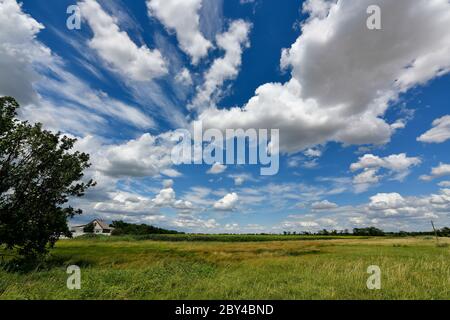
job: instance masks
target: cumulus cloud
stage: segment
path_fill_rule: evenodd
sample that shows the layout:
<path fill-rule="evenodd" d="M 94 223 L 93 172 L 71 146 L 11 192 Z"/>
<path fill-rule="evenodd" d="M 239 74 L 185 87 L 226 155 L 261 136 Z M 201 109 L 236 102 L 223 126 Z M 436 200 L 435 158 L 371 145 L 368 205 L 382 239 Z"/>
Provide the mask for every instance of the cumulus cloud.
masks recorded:
<path fill-rule="evenodd" d="M 433 121 L 433 128 L 421 135 L 417 140 L 421 142 L 430 143 L 442 143 L 450 139 L 450 115 L 446 115 Z"/>
<path fill-rule="evenodd" d="M 151 202 L 157 207 L 168 207 L 172 208 L 177 209 L 185 213 L 191 212 L 195 208 L 191 202 L 184 200 L 176 200 L 176 194 L 172 186 L 165 186 L 156 196 Z"/>
<path fill-rule="evenodd" d="M 305 6 L 305 10 L 313 15 L 302 26 L 302 33 L 290 48 L 283 51 L 281 62 L 282 67 L 291 69 L 292 78 L 284 84 L 268 83 L 258 88 L 255 95 L 241 108 L 222 110 L 212 108 L 204 111 L 199 117 L 206 127 L 224 128 L 281 128 L 280 147 L 283 152 L 294 152 L 331 141 L 347 144 L 385 144 L 399 127 L 397 121 L 390 125 L 383 118 L 390 102 L 397 99 L 398 95 L 448 72 L 450 67 L 448 56 L 450 49 L 450 34 L 446 31 L 450 25 L 450 4 L 445 0 L 435 0 L 431 6 L 428 0 L 409 1 L 371 0 L 330 2 L 323 5 L 324 1 L 310 0 Z M 379 5 L 383 13 L 383 32 L 366 29 L 366 10 L 369 5 Z"/>
<path fill-rule="evenodd" d="M 381 210 L 396 209 L 401 207 L 404 206 L 405 202 L 404 198 L 399 194 L 397 193 L 381 193 L 371 197 L 370 200 L 369 208 L 373 210 Z"/>
<path fill-rule="evenodd" d="M 36 35 L 45 27 L 29 15 L 23 12 L 21 6 L 14 0 L 0 0 L 0 69 L 2 70 L 0 74 L 0 96 L 7 95 L 14 96 L 20 103 L 27 104 L 37 101 L 37 96 L 33 87 L 33 83 L 39 78 L 32 65 L 34 63 L 43 63 L 51 57 L 50 50 L 35 40 Z"/>
<path fill-rule="evenodd" d="M 384 168 L 392 171 L 399 172 L 403 172 L 407 170 L 413 166 L 419 165 L 421 162 L 420 158 L 414 157 L 407 157 L 406 153 L 401 153 L 403 154 L 392 155 L 382 158 L 371 154 L 367 154 L 361 157 L 357 163 L 353 163 L 350 167 L 352 171 L 357 171 L 362 169 L 371 168 Z"/>
<path fill-rule="evenodd" d="M 145 215 L 160 215 L 159 209 L 164 208 L 170 208 L 175 209 L 179 212 L 184 214 L 191 213 L 195 206 L 189 201 L 180 199 L 177 199 L 175 191 L 173 188 L 173 181 L 169 180 L 165 180 L 163 183 L 163 188 L 152 198 L 129 192 L 121 191 L 117 191 L 109 193 L 109 198 L 104 201 L 98 202 L 94 204 L 93 209 L 102 212 L 106 212 L 120 214 L 130 214 L 134 215 L 138 214 Z"/>
<path fill-rule="evenodd" d="M 367 207 L 368 209 L 368 214 L 381 218 L 385 217 L 402 217 L 406 219 L 410 218 L 425 219 L 430 218 L 430 213 L 436 217 L 440 217 L 437 214 L 447 215 L 450 210 L 450 189 L 442 189 L 439 194 L 432 194 L 428 196 L 418 197 L 404 197 L 397 193 L 382 194 L 378 194 L 370 198 L 370 202 Z"/>
<path fill-rule="evenodd" d="M 310 14 L 310 18 L 325 18 L 328 14 L 332 5 L 333 5 L 333 1 L 325 0 L 316 0 L 312 1 L 306 1 L 303 6 L 303 12 Z"/>
<path fill-rule="evenodd" d="M 396 192 L 390 193 L 379 193 L 371 197 L 368 203 L 352 206 L 340 206 L 327 213 L 322 212 L 316 213 L 292 215 L 287 218 L 289 219 L 284 221 L 276 229 L 303 230 L 319 230 L 324 228 L 341 230 L 346 228 L 375 226 L 388 231 L 409 230 L 426 230 L 430 228 L 429 221 L 431 219 L 435 220 L 439 225 L 444 226 L 449 223 L 450 213 L 450 189 L 442 189 L 439 193 L 419 196 L 404 196 Z"/>
<path fill-rule="evenodd" d="M 154 16 L 160 20 L 168 30 L 175 32 L 181 49 L 190 56 L 193 64 L 197 64 L 201 58 L 205 57 L 212 46 L 211 42 L 204 38 L 200 30 L 200 18 L 199 14 L 202 4 L 202 0 L 185 0 L 181 1 L 177 0 L 148 0 L 147 5 L 150 16 Z"/>
<path fill-rule="evenodd" d="M 334 219 L 328 218 L 324 218 L 310 219 L 315 217 L 309 216 L 305 217 L 299 216 L 295 218 L 294 216 L 295 220 L 287 220 L 282 222 L 280 227 L 284 230 L 299 231 L 317 231 L 322 229 L 326 229 L 333 230 L 337 228 L 339 223 Z"/>
<path fill-rule="evenodd" d="M 378 174 L 381 169 L 386 169 L 391 179 L 401 181 L 409 175 L 411 168 L 422 163 L 419 157 L 409 157 L 404 153 L 401 154 L 391 155 L 383 158 L 371 154 L 367 154 L 359 158 L 358 162 L 351 164 L 350 168 L 352 172 L 363 170 L 363 172 L 354 177 L 354 183 L 357 192 L 365 192 L 371 185 L 376 184 L 382 179 L 382 175 Z"/>
<path fill-rule="evenodd" d="M 97 1 L 93 0 L 85 0 L 79 3 L 83 18 L 87 20 L 93 32 L 93 37 L 89 42 L 89 46 L 96 51 L 101 58 L 113 69 L 122 73 L 127 76 L 130 80 L 139 81 L 147 81 L 164 75 L 168 72 L 166 64 L 159 50 L 151 50 L 145 45 L 138 47 L 130 38 L 126 32 L 120 30 L 116 20 L 105 12 Z"/>
<path fill-rule="evenodd" d="M 338 208 L 338 205 L 335 203 L 331 202 L 327 200 L 325 200 L 318 202 L 314 202 L 311 206 L 312 209 L 317 211 L 334 209 Z"/>
<path fill-rule="evenodd" d="M 446 176 L 450 175 L 450 164 L 440 163 L 439 166 L 432 168 L 431 173 L 430 175 L 423 175 L 419 178 L 424 181 L 429 181 Z"/>
<path fill-rule="evenodd" d="M 219 174 L 224 172 L 227 168 L 228 167 L 220 163 L 217 162 L 212 165 L 212 167 L 206 172 L 209 174 Z"/>
<path fill-rule="evenodd" d="M 374 219 L 390 219 L 394 218 L 398 219 L 397 222 L 401 222 L 402 220 L 409 221 L 417 219 L 425 219 L 434 218 L 438 219 L 446 217 L 450 211 L 450 189 L 442 189 L 439 194 L 432 194 L 428 196 L 416 197 L 404 197 L 397 193 L 384 193 L 378 194 L 370 198 L 370 202 L 365 208 L 366 215 Z"/>
<path fill-rule="evenodd" d="M 239 186 L 243 185 L 246 181 L 257 181 L 257 179 L 253 178 L 251 174 L 242 173 L 240 174 L 230 174 L 228 177 L 234 180 L 234 182 L 235 186 Z"/>
<path fill-rule="evenodd" d="M 220 34 L 216 37 L 217 46 L 226 52 L 224 56 L 215 60 L 205 75 L 204 83 L 197 88 L 197 93 L 190 107 L 196 109 L 202 110 L 213 105 L 217 97 L 221 93 L 220 89 L 226 80 L 234 79 L 238 75 L 242 60 L 242 53 L 244 48 L 249 47 L 249 41 L 248 37 L 252 25 L 242 20 L 236 20 L 231 23 L 227 32 Z"/>
<path fill-rule="evenodd" d="M 226 196 L 219 200 L 214 204 L 214 209 L 221 211 L 230 211 L 234 210 L 237 203 L 239 199 L 238 195 L 235 193 L 231 193 L 226 195 Z"/>
<path fill-rule="evenodd" d="M 220 226 L 215 219 L 201 219 L 197 217 L 189 216 L 187 216 L 183 215 L 185 216 L 180 216 L 175 219 L 172 223 L 175 227 L 191 229 L 198 230 L 205 230 L 218 228 Z"/>
<path fill-rule="evenodd" d="M 171 156 L 172 145 L 168 134 L 164 135 L 154 136 L 147 133 L 136 139 L 130 140 L 122 144 L 114 145 L 107 145 L 96 151 L 93 155 L 94 164 L 97 169 L 106 175 L 117 178 L 130 177 L 153 177 L 162 173 L 171 176 L 177 176 L 177 171 L 171 170 L 172 163 Z"/>
<path fill-rule="evenodd" d="M 443 181 L 439 183 L 438 182 L 438 186 L 445 188 L 450 188 L 450 181 Z"/>
<path fill-rule="evenodd" d="M 381 177 L 377 174 L 377 170 L 375 169 L 366 169 L 361 173 L 357 175 L 353 178 L 353 182 L 356 194 L 357 193 L 361 193 L 366 191 L 373 185 L 379 183 Z"/>
<path fill-rule="evenodd" d="M 111 196 L 106 201 L 98 202 L 93 205 L 93 209 L 100 212 L 105 212 L 119 214 L 117 213 L 128 214 L 138 214 L 159 215 L 158 211 L 155 208 L 153 204 L 151 199 L 142 196 L 127 192 L 121 191 L 116 191 L 108 195 Z"/>

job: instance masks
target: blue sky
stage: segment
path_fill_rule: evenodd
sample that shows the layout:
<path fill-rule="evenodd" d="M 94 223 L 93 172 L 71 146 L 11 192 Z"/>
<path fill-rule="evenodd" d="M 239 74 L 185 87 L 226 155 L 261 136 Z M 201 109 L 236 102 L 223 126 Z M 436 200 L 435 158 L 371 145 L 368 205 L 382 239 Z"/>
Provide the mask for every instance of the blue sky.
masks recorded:
<path fill-rule="evenodd" d="M 94 178 L 99 184 L 83 199 L 74 201 L 85 213 L 70 223 L 79 223 L 95 218 L 153 224 L 189 232 L 257 232 L 310 231 L 375 226 L 388 230 L 428 230 L 432 219 L 440 227 L 450 224 L 450 119 L 448 105 L 450 94 L 450 34 L 450 5 L 447 0 L 415 1 L 360 0 L 357 5 L 347 0 L 272 1 L 262 0 L 204 0 L 68 1 L 64 0 L 30 1 L 0 0 L 0 95 L 14 95 L 22 105 L 20 117 L 78 138 L 77 148 L 91 154 L 92 165 L 85 178 Z M 275 176 L 260 176 L 260 165 L 174 165 L 169 158 L 174 145 L 173 135 L 176 129 L 189 129 L 200 120 L 206 129 L 280 129 L 280 170 Z M 380 7 L 381 30 L 370 30 L 366 25 L 368 5 Z M 80 11 L 80 29 L 68 29 L 66 8 L 76 4 Z"/>

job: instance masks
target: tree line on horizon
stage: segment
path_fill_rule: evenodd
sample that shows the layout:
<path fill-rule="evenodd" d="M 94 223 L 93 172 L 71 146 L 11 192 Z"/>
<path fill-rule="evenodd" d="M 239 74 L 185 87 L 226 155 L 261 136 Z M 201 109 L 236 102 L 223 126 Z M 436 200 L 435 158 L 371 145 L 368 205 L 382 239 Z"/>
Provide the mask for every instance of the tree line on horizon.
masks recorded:
<path fill-rule="evenodd" d="M 184 234 L 183 232 L 179 232 L 174 230 L 169 230 L 145 224 L 135 224 L 127 223 L 123 221 L 114 221 L 109 225 L 114 229 L 111 234 L 112 236 L 131 235 L 138 235 L 161 234 Z"/>
<path fill-rule="evenodd" d="M 368 227 L 366 228 L 354 228 L 351 232 L 347 229 L 343 230 L 331 230 L 323 229 L 316 232 L 307 232 L 309 231 L 298 232 L 284 231 L 283 235 L 318 235 L 325 236 L 332 235 L 351 236 L 349 235 L 358 236 L 397 236 L 401 237 L 412 236 L 429 236 L 450 237 L 450 227 L 444 227 L 435 231 L 407 231 L 387 232 L 375 227 Z"/>

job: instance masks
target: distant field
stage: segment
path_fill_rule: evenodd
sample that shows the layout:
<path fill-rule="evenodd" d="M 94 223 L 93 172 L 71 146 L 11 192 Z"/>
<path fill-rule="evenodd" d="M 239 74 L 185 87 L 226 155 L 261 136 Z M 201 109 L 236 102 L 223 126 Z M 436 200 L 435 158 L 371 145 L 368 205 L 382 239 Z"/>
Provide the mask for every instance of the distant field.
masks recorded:
<path fill-rule="evenodd" d="M 359 236 L 338 236 L 340 235 L 332 236 L 308 235 L 242 235 L 222 234 L 224 235 L 216 234 L 149 234 L 151 235 L 133 236 L 107 237 L 101 236 L 93 236 L 100 241 L 137 241 L 145 240 L 164 241 L 177 242 L 181 241 L 208 242 L 257 242 L 280 241 L 313 240 L 322 240 L 345 239 L 366 239 L 369 237 Z M 83 239 L 89 239 L 89 235 L 88 237 Z"/>
<path fill-rule="evenodd" d="M 77 239 L 60 241 L 52 252 L 51 265 L 25 274 L 10 272 L 0 269 L 0 299 L 6 299 L 450 299 L 450 238 L 441 238 L 439 248 L 432 238 L 329 238 L 324 238 L 274 236 L 270 238 L 257 236 L 200 236 L 173 235 L 160 239 L 172 241 L 136 240 L 132 238 Z M 80 266 L 82 271 L 82 289 L 71 291 L 66 288 L 66 266 L 73 264 Z M 366 281 L 369 276 L 366 271 L 369 265 L 378 265 L 382 272 L 382 290 L 367 290 Z"/>

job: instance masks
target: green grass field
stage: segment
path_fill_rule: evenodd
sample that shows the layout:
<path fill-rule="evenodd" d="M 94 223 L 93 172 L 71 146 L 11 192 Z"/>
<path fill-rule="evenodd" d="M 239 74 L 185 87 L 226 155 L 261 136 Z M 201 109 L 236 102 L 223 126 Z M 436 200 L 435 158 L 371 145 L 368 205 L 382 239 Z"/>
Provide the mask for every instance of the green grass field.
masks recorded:
<path fill-rule="evenodd" d="M 48 265 L 27 273 L 20 273 L 0 269 L 0 299 L 450 299 L 450 239 L 441 238 L 439 247 L 432 238 L 325 238 L 279 237 L 224 236 L 186 239 L 180 235 L 162 239 L 167 241 L 141 240 L 130 238 L 79 239 L 59 241 L 51 254 L 51 260 Z M 66 286 L 66 266 L 74 264 L 81 267 L 81 290 L 69 290 Z M 371 265 L 378 265 L 382 272 L 382 290 L 367 290 L 366 283 L 368 276 L 366 268 Z M 288 239 L 292 241 L 272 241 Z"/>

